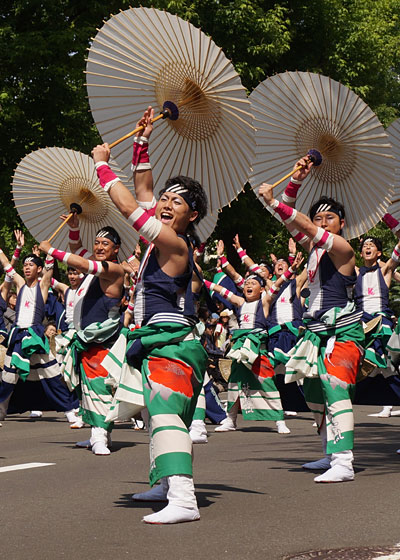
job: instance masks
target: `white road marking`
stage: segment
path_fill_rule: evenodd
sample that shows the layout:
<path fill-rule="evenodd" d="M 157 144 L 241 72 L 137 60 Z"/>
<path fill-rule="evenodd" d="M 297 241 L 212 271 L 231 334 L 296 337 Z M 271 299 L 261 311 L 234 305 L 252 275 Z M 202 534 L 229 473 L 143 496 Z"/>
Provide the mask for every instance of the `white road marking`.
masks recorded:
<path fill-rule="evenodd" d="M 3 472 L 13 471 L 20 470 L 35 468 L 48 466 L 57 464 L 55 463 L 40 463 L 35 462 L 31 463 L 26 463 L 17 465 L 13 465 L 4 467 L 0 467 L 0 473 Z"/>

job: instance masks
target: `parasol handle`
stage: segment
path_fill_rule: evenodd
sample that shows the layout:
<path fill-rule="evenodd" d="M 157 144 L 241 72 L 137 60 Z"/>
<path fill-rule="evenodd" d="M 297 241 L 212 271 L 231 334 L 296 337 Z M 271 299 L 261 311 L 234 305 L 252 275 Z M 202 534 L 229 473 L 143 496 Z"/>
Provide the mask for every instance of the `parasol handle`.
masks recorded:
<path fill-rule="evenodd" d="M 71 218 L 74 214 L 79 214 L 83 211 L 80 205 L 76 203 L 72 203 L 70 206 L 70 213 L 66 218 L 51 236 L 47 241 L 51 241 L 64 226 Z M 82 201 L 83 202 L 87 195 L 85 195 Z"/>
<path fill-rule="evenodd" d="M 144 126 L 140 126 L 135 129 L 129 133 L 110 144 L 109 145 L 110 149 L 114 147 L 123 141 L 129 138 L 145 128 Z M 165 117 L 163 113 L 162 113 L 153 119 L 151 119 L 152 124 L 153 123 Z"/>
<path fill-rule="evenodd" d="M 62 223 L 51 236 L 48 240 L 50 242 L 63 227 L 68 222 L 75 212 L 71 212 L 67 217 Z"/>

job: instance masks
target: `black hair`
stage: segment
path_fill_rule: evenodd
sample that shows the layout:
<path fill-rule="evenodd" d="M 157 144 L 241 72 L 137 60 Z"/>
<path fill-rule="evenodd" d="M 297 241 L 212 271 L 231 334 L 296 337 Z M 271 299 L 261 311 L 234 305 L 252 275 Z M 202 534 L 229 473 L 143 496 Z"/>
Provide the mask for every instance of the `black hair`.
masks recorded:
<path fill-rule="evenodd" d="M 26 255 L 23 259 L 23 265 L 28 259 L 31 261 L 37 266 L 42 268 L 44 267 L 44 263 L 41 257 L 40 257 L 33 253 Z"/>
<path fill-rule="evenodd" d="M 368 236 L 365 238 L 361 240 L 359 251 L 361 252 L 366 241 L 371 242 L 375 245 L 378 250 L 378 251 L 382 252 L 382 243 L 380 239 L 376 237 Z"/>
<path fill-rule="evenodd" d="M 309 216 L 312 221 L 314 217 L 318 212 L 326 211 L 330 211 L 337 214 L 341 220 L 345 218 L 345 211 L 344 207 L 342 203 L 337 201 L 332 198 L 323 195 L 320 199 L 314 202 L 309 211 Z M 326 206 L 326 210 L 320 209 Z"/>
<path fill-rule="evenodd" d="M 190 200 L 192 209 L 198 212 L 198 215 L 192 224 L 197 224 L 206 216 L 208 207 L 208 199 L 204 189 L 196 180 L 186 176 L 177 176 L 167 180 L 164 187 L 160 192 L 160 196 L 170 187 L 177 184 L 182 185 L 188 191 L 186 195 Z"/>
<path fill-rule="evenodd" d="M 117 231 L 111 226 L 105 226 L 101 228 L 100 228 L 96 234 L 96 238 L 99 237 L 105 237 L 109 239 L 116 245 L 120 246 L 122 242 L 120 237 Z"/>

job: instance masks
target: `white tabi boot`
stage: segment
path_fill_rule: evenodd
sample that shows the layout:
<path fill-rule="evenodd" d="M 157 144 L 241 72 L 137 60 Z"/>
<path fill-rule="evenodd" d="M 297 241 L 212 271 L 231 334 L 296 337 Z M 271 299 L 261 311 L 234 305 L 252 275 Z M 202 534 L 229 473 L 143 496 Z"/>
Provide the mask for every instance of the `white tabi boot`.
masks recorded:
<path fill-rule="evenodd" d="M 170 524 L 194 521 L 200 519 L 200 516 L 194 490 L 193 478 L 186 475 L 174 475 L 168 477 L 168 481 L 169 487 L 167 496 L 168 500 L 168 505 L 160 511 L 146 516 L 142 519 L 145 523 L 154 524 Z"/>
<path fill-rule="evenodd" d="M 92 445 L 91 438 L 89 439 L 77 442 L 75 445 L 75 446 L 80 448 L 91 449 L 92 447 Z M 109 447 L 109 449 L 112 445 L 111 433 L 107 432 L 107 447 Z"/>
<path fill-rule="evenodd" d="M 345 450 L 347 451 L 337 452 L 332 454 L 331 467 L 324 473 L 314 478 L 314 481 L 318 483 L 335 483 L 349 481 L 354 481 L 353 458 L 353 454 L 351 450 Z"/>
<path fill-rule="evenodd" d="M 160 484 L 154 486 L 148 491 L 141 493 L 136 493 L 132 495 L 132 500 L 136 501 L 159 502 L 168 501 L 167 495 L 169 486 L 167 477 L 160 478 Z"/>
<path fill-rule="evenodd" d="M 277 421 L 276 422 L 277 430 L 278 434 L 287 434 L 291 433 L 284 420 L 279 420 Z"/>
<path fill-rule="evenodd" d="M 370 417 L 387 418 L 391 416 L 391 413 L 393 406 L 383 406 L 383 409 L 378 413 L 369 414 L 368 416 Z"/>
<path fill-rule="evenodd" d="M 231 409 L 227 414 L 227 417 L 215 428 L 214 432 L 222 432 L 235 431 L 237 428 L 237 424 L 236 424 L 239 407 L 239 398 L 234 404 Z"/>
<path fill-rule="evenodd" d="M 309 462 L 302 465 L 303 468 L 309 470 L 325 470 L 330 468 L 331 464 L 331 455 L 326 453 L 327 443 L 327 438 L 326 423 L 324 422 L 323 426 L 320 431 L 320 434 L 322 446 L 325 457 L 322 458 L 316 461 Z"/>
<path fill-rule="evenodd" d="M 203 444 L 208 443 L 207 435 L 207 431 L 205 423 L 203 420 L 193 420 L 190 426 L 189 433 L 192 443 L 197 444 Z"/>
<path fill-rule="evenodd" d="M 108 432 L 104 428 L 98 427 L 92 427 L 91 431 L 91 435 L 90 442 L 92 448 L 92 452 L 96 455 L 108 455 L 111 453 L 108 447 Z"/>

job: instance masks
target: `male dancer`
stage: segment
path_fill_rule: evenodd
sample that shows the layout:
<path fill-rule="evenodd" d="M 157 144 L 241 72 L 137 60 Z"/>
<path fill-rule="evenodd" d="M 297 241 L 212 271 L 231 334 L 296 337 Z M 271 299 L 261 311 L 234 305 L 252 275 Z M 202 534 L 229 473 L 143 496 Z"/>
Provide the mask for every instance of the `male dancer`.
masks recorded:
<path fill-rule="evenodd" d="M 160 479 L 161 484 L 144 493 L 132 496 L 137 500 L 161 501 L 168 500 L 168 505 L 159 512 L 143 517 L 146 523 L 167 524 L 196 520 L 200 517 L 194 492 L 192 473 L 192 444 L 188 431 L 201 387 L 206 366 L 207 355 L 199 341 L 194 339 L 193 330 L 196 322 L 191 285 L 193 269 L 192 249 L 186 234 L 193 233 L 195 224 L 207 214 L 207 199 L 201 185 L 188 177 L 179 176 L 168 180 L 160 193 L 154 216 L 140 206 L 130 192 L 113 173 L 107 163 L 110 155 L 108 144 L 95 147 L 92 152 L 100 182 L 116 206 L 132 225 L 151 244 L 143 258 L 135 293 L 134 322 L 141 327 L 129 332 L 129 337 L 133 342 L 128 351 L 127 361 L 142 371 L 144 398 L 150 417 L 151 450 L 150 482 L 152 486 Z M 147 151 L 148 141 L 153 128 L 151 122 L 155 112 L 149 107 L 139 124 L 144 126 L 142 136 L 134 140 L 134 175 L 136 194 L 142 205 L 147 203 L 151 208 L 153 197 L 153 179 Z"/>
<path fill-rule="evenodd" d="M 302 260 L 300 253 L 296 258 L 292 268 L 284 274 L 265 292 L 265 282 L 260 276 L 251 275 L 245 280 L 243 298 L 229 292 L 223 287 L 205 281 L 206 286 L 211 290 L 215 290 L 237 307 L 239 315 L 239 329 L 235 330 L 232 338 L 233 347 L 227 356 L 233 358 L 232 369 L 228 384 L 228 417 L 214 431 L 223 432 L 236 430 L 236 419 L 240 404 L 244 419 L 253 420 L 275 420 L 279 432 L 280 424 L 284 418 L 280 397 L 274 381 L 275 373 L 269 360 L 266 345 L 268 336 L 267 331 L 267 319 L 272 302 L 279 292 L 281 285 L 287 282 Z"/>
<path fill-rule="evenodd" d="M 305 468 L 329 468 L 326 472 L 315 478 L 315 482 L 342 482 L 354 479 L 353 460 L 353 437 L 354 421 L 352 405 L 352 396 L 363 351 L 364 335 L 360 320 L 362 312 L 356 312 L 354 304 L 350 299 L 349 292 L 356 281 L 354 252 L 349 243 L 341 236 L 345 215 L 343 205 L 325 196 L 313 204 L 310 210 L 310 218 L 287 205 L 274 199 L 271 185 L 264 184 L 260 187 L 259 194 L 282 221 L 295 239 L 311 252 L 308 262 L 309 307 L 303 317 L 306 328 L 305 335 L 296 345 L 286 366 L 290 381 L 304 377 L 304 391 L 307 404 L 314 414 L 324 446 L 331 457 L 306 465 Z M 303 167 L 292 176 L 298 184 L 305 179 L 311 170 L 312 164 L 305 157 L 295 164 Z M 310 351 L 313 357 L 310 365 Z"/>
<path fill-rule="evenodd" d="M 23 261 L 24 278 L 17 274 L 2 251 L 0 249 L 0 261 L 6 272 L 6 284 L 10 285 L 12 280 L 17 286 L 16 320 L 9 334 L 8 345 L 0 389 L 0 419 L 4 419 L 7 413 L 20 413 L 30 410 L 53 410 L 65 412 L 68 420 L 75 417 L 73 410 L 78 404 L 63 383 L 57 361 L 49 356 L 49 343 L 44 333 L 43 321 L 45 312 L 45 304 L 47 299 L 52 273 L 51 269 L 45 271 L 42 278 L 43 262 L 40 258 L 33 254 L 26 256 Z"/>
<path fill-rule="evenodd" d="M 77 389 L 81 399 L 80 413 L 83 422 L 92 426 L 90 441 L 78 442 L 78 447 L 91 447 L 94 455 L 110 455 L 109 438 L 113 425 L 105 420 L 112 401 L 111 388 L 104 383 L 108 373 L 101 365 L 118 331 L 120 318 L 119 307 L 123 292 L 124 271 L 117 258 L 121 240 L 114 228 L 107 226 L 97 232 L 94 243 L 93 254 L 95 260 L 55 249 L 48 241 L 42 241 L 40 248 L 54 258 L 63 262 L 86 275 L 75 295 L 73 310 L 73 323 L 75 331 L 69 345 L 69 351 L 64 361 L 65 365 L 64 377 L 70 389 Z M 74 243 L 71 247 L 88 257 L 88 251 L 83 250 L 79 237 L 79 218 L 75 215 L 70 219 Z M 74 368 L 68 358 L 72 357 Z"/>

